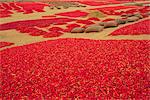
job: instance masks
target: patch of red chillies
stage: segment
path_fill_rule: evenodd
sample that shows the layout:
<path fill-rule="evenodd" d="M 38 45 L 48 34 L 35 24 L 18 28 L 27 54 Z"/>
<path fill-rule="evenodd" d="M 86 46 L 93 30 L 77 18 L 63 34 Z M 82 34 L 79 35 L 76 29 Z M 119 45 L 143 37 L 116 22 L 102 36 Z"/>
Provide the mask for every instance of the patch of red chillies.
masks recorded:
<path fill-rule="evenodd" d="M 35 2 L 12 2 L 8 3 L 9 2 L 5 3 L 0 3 L 0 10 L 4 11 L 0 13 L 0 18 L 7 17 L 11 16 L 13 13 L 5 13 L 8 12 L 16 11 L 19 12 L 23 12 L 25 14 L 33 13 L 33 11 L 40 12 L 44 12 L 44 10 L 43 10 L 45 6 L 47 6 L 49 5 L 45 3 Z"/>
<path fill-rule="evenodd" d="M 0 18 L 9 17 L 11 16 L 12 12 L 8 10 L 1 10 L 0 13 Z"/>
<path fill-rule="evenodd" d="M 58 37 L 64 34 L 63 33 L 62 31 L 52 31 L 48 32 L 42 36 L 45 38 Z"/>
<path fill-rule="evenodd" d="M 4 9 L 4 8 L 0 3 L 0 10 Z"/>
<path fill-rule="evenodd" d="M 95 10 L 100 10 L 107 11 L 111 11 L 124 9 L 135 8 L 137 8 L 137 6 L 115 6 L 111 7 L 105 7 L 99 8 L 95 8 Z"/>
<path fill-rule="evenodd" d="M 130 2 L 130 0 L 126 1 L 127 0 L 107 0 L 99 1 L 87 0 L 83 1 L 85 0 L 82 1 L 82 0 L 77 1 L 82 4 L 84 4 L 90 6 L 101 6 L 111 4 L 119 4 L 123 3 Z"/>
<path fill-rule="evenodd" d="M 18 27 L 17 30 L 22 33 L 27 33 L 32 36 L 41 36 L 41 34 L 44 38 L 57 37 L 63 34 L 63 33 L 59 31 L 63 31 L 63 29 L 58 27 L 53 27 L 49 29 L 49 32 L 44 31 L 33 27 Z"/>
<path fill-rule="evenodd" d="M 57 23 L 52 24 L 54 25 L 64 25 L 68 23 L 65 22 L 61 22 Z"/>
<path fill-rule="evenodd" d="M 42 12 L 44 12 L 44 10 L 43 10 L 45 6 L 47 6 L 49 5 L 45 3 L 44 5 L 44 3 L 36 2 L 16 2 L 16 5 L 20 7 L 25 11 L 24 14 L 33 13 L 33 11 Z"/>
<path fill-rule="evenodd" d="M 80 24 L 90 25 L 95 23 L 90 20 L 77 20 L 76 23 L 82 23 Z"/>
<path fill-rule="evenodd" d="M 96 21 L 100 21 L 100 19 L 99 18 L 91 17 L 92 18 L 88 18 L 88 20 Z"/>
<path fill-rule="evenodd" d="M 49 28 L 49 31 L 63 31 L 63 28 L 57 27 L 53 27 Z"/>
<path fill-rule="evenodd" d="M 81 27 L 80 26 L 79 24 L 69 24 L 65 27 L 68 27 L 62 31 L 65 32 L 70 32 L 73 28 L 77 27 Z"/>
<path fill-rule="evenodd" d="M 6 30 L 15 29 L 21 33 L 28 33 L 28 34 L 33 36 L 37 36 L 44 35 L 42 36 L 47 38 L 50 37 L 57 37 L 61 35 L 65 32 L 64 29 L 63 29 L 59 27 L 55 27 L 55 26 L 49 29 L 50 32 L 47 32 L 40 29 L 37 29 L 39 28 L 37 27 L 42 28 L 48 27 L 53 24 L 54 25 L 68 24 L 66 23 L 69 22 L 74 21 L 74 19 L 64 18 L 51 18 L 47 19 L 41 19 L 31 20 L 19 21 L 13 22 L 2 24 L 0 24 L 0 30 Z M 60 31 L 61 29 L 61 33 Z"/>
<path fill-rule="evenodd" d="M 20 7 L 15 4 L 17 3 L 11 2 L 10 1 L 9 6 L 13 8 L 13 10 L 16 10 L 17 12 L 21 12 L 21 9 L 23 13 L 25 11 Z"/>
<path fill-rule="evenodd" d="M 89 1 L 79 1 L 79 3 L 91 6 L 98 6 L 107 5 L 109 3 L 105 2 L 101 2 Z"/>
<path fill-rule="evenodd" d="M 21 26 L 26 27 L 34 27 L 35 26 L 40 27 L 41 25 L 43 25 L 41 26 L 46 25 L 45 27 L 50 26 L 52 24 L 57 24 L 62 23 L 66 22 L 64 23 L 74 21 L 74 19 L 64 18 L 50 18 L 48 19 L 42 19 L 30 20 L 18 21 L 2 24 L 0 24 L 0 30 L 3 30 L 16 29 L 16 28 Z"/>
<path fill-rule="evenodd" d="M 71 17 L 80 17 L 87 16 L 89 14 L 87 12 L 79 11 L 81 10 L 78 10 L 69 12 L 61 13 L 55 14 L 57 15 Z"/>
<path fill-rule="evenodd" d="M 13 45 L 15 43 L 5 42 L 0 42 L 0 48 L 3 48 L 4 47 Z"/>
<path fill-rule="evenodd" d="M 150 27 L 149 29 L 150 20 L 148 19 L 137 23 L 125 26 L 116 30 L 109 35 L 114 35 L 112 36 L 117 35 L 135 35 L 146 34 L 150 34 Z"/>
<path fill-rule="evenodd" d="M 131 8 L 136 9 L 140 8 L 141 7 L 133 6 L 115 6 L 113 7 L 104 7 L 100 8 L 90 9 L 91 10 L 97 10 L 103 12 L 104 14 L 111 15 L 120 15 L 124 13 L 128 13 L 128 10 L 126 11 L 122 11 L 118 12 L 117 10 L 131 9 Z"/>
<path fill-rule="evenodd" d="M 148 13 L 150 11 L 150 7 L 144 6 L 146 7 L 140 7 L 131 9 L 124 11 L 119 11 L 121 12 L 115 11 L 114 12 L 114 13 L 120 15 L 125 14 L 129 14 L 138 13 L 142 14 L 143 17 L 147 17 L 149 16 L 145 14 Z"/>
<path fill-rule="evenodd" d="M 78 24 L 69 24 L 65 27 L 71 28 L 80 27 L 80 25 Z"/>
<path fill-rule="evenodd" d="M 8 4 L 10 3 L 0 3 L 1 6 L 5 8 L 3 9 L 12 10 L 12 7 Z"/>
<path fill-rule="evenodd" d="M 17 100 L 22 99 L 68 99 L 76 99 L 76 98 L 92 100 L 95 99 L 134 99 L 138 100 L 140 99 L 144 100 L 148 100 L 149 96 L 149 63 L 150 59 L 148 54 L 150 53 L 149 49 L 150 47 L 149 40 L 119 40 L 121 41 L 113 40 L 99 40 L 77 39 L 60 39 L 56 40 L 48 41 L 21 46 L 0 51 L 1 57 L 0 56 L 1 66 L 1 77 L 2 75 L 1 85 L 0 98 L 7 100 L 13 99 Z"/>

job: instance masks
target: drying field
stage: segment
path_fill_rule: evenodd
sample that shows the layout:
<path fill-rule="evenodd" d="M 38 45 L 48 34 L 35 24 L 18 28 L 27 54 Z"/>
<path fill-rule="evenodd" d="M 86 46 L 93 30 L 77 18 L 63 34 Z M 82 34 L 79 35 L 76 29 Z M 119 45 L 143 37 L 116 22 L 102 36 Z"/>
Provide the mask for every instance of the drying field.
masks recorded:
<path fill-rule="evenodd" d="M 84 0 L 72 1 L 46 1 L 44 2 L 0 2 L 0 99 L 5 100 L 149 100 L 150 98 L 150 46 L 150 1 L 144 0 L 133 0 L 136 2 L 130 2 L 130 0 L 106 0 L 88 1 Z"/>

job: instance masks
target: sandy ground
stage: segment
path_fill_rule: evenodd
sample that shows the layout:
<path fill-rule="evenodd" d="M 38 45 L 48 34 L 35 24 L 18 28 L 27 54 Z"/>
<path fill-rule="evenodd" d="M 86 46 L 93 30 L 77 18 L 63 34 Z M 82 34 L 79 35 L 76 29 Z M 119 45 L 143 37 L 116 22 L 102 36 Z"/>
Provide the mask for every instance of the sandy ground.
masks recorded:
<path fill-rule="evenodd" d="M 112 28 L 104 29 L 104 31 L 97 33 L 86 33 L 76 34 L 66 33 L 59 37 L 55 38 L 44 38 L 41 36 L 31 36 L 27 34 L 20 33 L 15 30 L 10 30 L 0 31 L 0 41 L 3 41 L 15 43 L 14 45 L 2 48 L 1 50 L 8 48 L 15 47 L 15 46 L 19 46 L 33 43 L 48 40 L 52 40 L 62 38 L 83 38 L 87 39 L 102 40 L 120 40 L 124 39 L 125 40 L 129 39 L 134 40 L 150 40 L 150 36 L 148 35 L 133 35 L 135 36 L 128 35 L 112 36 L 108 36 L 109 34 L 118 28 L 125 26 L 126 25 L 120 25 L 120 26 L 116 28 Z M 56 14 L 56 13 L 72 11 L 77 10 L 88 11 L 90 11 L 85 9 L 97 8 L 98 7 L 94 7 L 88 6 L 84 8 L 70 7 L 72 8 L 57 10 L 58 9 L 51 10 L 47 7 L 45 7 L 45 12 L 39 13 L 26 14 L 18 13 L 14 12 L 13 16 L 11 17 L 5 18 L 1 18 L 0 20 L 0 24 L 16 21 L 24 20 L 28 20 L 39 19 L 43 17 L 41 16 L 46 16 Z M 118 16 L 107 16 L 109 17 L 104 17 L 107 18 L 118 18 Z M 109 6 L 116 6 L 119 4 L 114 4 L 116 5 L 106 5 Z M 127 25 L 132 24 L 134 23 L 128 23 L 130 24 L 125 24 Z M 144 20 L 144 19 L 140 20 L 138 22 Z M 137 22 L 133 22 L 136 23 L 138 23 Z M 100 6 L 103 7 L 105 6 Z M 84 19 L 83 17 L 82 19 Z"/>

